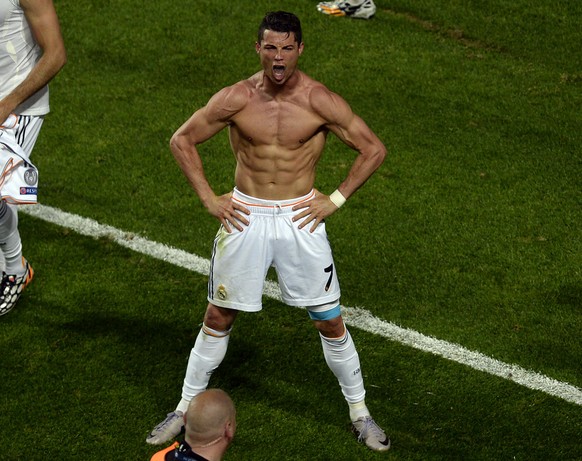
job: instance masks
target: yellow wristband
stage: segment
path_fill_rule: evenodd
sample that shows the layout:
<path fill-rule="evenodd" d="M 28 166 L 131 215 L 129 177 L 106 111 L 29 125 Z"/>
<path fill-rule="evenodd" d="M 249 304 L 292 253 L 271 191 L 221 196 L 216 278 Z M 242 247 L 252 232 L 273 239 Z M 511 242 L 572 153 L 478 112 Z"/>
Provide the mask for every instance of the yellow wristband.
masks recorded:
<path fill-rule="evenodd" d="M 339 190 L 335 190 L 329 197 L 332 202 L 333 203 L 339 208 L 346 202 L 346 198 L 343 196 Z"/>

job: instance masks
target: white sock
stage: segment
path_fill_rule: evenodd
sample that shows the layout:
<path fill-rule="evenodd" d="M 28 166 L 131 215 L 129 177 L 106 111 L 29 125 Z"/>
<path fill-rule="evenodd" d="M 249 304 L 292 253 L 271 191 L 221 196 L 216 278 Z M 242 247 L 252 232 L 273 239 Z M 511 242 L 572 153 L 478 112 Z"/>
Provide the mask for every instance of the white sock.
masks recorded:
<path fill-rule="evenodd" d="M 346 327 L 343 337 L 337 338 L 326 338 L 320 334 L 325 359 L 327 364 L 338 380 L 343 394 L 347 402 L 356 405 L 364 402 L 365 392 L 359 357 L 355 345 L 349 332 Z M 352 410 L 350 406 L 350 414 L 355 410 L 356 413 L 362 409 Z"/>
<path fill-rule="evenodd" d="M 196 395 L 203 391 L 207 388 L 211 375 L 216 368 L 220 365 L 226 354 L 229 338 L 230 330 L 226 331 L 217 331 L 203 325 L 198 335 L 194 346 L 191 351 L 182 390 L 182 398 L 175 411 L 185 412 L 191 399 Z"/>
<path fill-rule="evenodd" d="M 5 270 L 7 274 L 21 276 L 25 274 L 25 267 L 23 264 L 21 239 L 18 229 L 18 218 L 17 209 L 7 204 L 4 200 L 0 200 L 0 250 L 3 254 L 5 263 Z"/>
<path fill-rule="evenodd" d="M 349 403 L 349 409 L 350 417 L 351 421 L 355 421 L 360 418 L 366 417 L 367 416 L 371 416 L 369 411 L 366 405 L 364 399 L 360 402 L 354 403 Z"/>

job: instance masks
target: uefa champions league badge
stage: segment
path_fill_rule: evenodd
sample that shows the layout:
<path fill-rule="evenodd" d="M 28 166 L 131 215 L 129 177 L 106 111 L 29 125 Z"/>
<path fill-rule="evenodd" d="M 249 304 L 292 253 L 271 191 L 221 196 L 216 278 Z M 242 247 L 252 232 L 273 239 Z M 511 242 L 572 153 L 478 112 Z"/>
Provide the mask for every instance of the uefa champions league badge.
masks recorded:
<path fill-rule="evenodd" d="M 19 188 L 20 192 L 20 195 L 25 196 L 37 195 L 38 171 L 34 168 L 28 167 L 23 173 L 23 179 L 26 185 Z"/>
<path fill-rule="evenodd" d="M 36 196 L 37 194 L 38 174 L 37 169 L 28 167 L 23 173 L 22 177 L 26 185 L 19 188 L 19 192 L 21 196 Z"/>
<path fill-rule="evenodd" d="M 36 185 L 38 181 L 38 173 L 36 169 L 32 168 L 28 168 L 24 173 L 23 178 L 24 176 L 24 180 L 28 186 L 36 186 Z"/>

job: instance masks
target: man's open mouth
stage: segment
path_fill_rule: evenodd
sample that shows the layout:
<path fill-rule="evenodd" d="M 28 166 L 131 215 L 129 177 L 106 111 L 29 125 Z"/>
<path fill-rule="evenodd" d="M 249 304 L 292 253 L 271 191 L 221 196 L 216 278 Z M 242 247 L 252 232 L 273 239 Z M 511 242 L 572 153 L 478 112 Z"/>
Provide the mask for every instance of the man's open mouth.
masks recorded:
<path fill-rule="evenodd" d="M 285 66 L 281 65 L 274 65 L 273 68 L 273 74 L 276 79 L 282 79 L 284 75 L 285 70 Z"/>

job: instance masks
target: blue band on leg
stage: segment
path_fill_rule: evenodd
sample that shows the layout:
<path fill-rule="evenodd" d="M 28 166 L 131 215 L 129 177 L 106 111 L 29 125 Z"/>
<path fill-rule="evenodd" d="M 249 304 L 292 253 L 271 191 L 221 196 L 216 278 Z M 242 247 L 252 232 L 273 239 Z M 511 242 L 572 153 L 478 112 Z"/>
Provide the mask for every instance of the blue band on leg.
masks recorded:
<path fill-rule="evenodd" d="M 340 316 L 341 314 L 341 309 L 339 303 L 337 306 L 331 309 L 321 312 L 316 312 L 308 311 L 309 315 L 312 320 L 323 321 L 330 320 Z"/>

